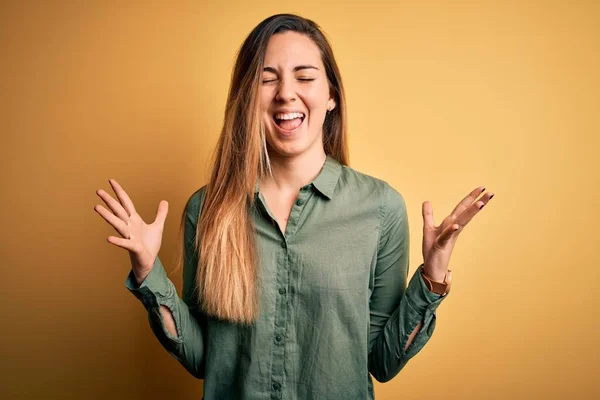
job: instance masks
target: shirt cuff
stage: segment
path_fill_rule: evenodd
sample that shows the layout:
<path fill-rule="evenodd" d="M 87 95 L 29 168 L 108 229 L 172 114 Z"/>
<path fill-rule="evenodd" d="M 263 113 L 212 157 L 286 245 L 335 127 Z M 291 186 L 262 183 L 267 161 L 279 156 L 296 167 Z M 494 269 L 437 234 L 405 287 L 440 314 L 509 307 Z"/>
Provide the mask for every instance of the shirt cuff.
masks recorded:
<path fill-rule="evenodd" d="M 447 294 L 443 296 L 432 292 L 428 288 L 420 272 L 420 268 L 425 264 L 421 264 L 414 273 L 407 287 L 406 294 L 409 305 L 420 314 L 425 314 L 426 311 L 434 312 L 442 301 L 447 297 Z"/>
<path fill-rule="evenodd" d="M 158 256 L 157 255 L 151 270 L 142 283 L 138 286 L 132 269 L 125 280 L 125 287 L 137 298 L 141 301 L 147 309 L 153 306 L 158 306 L 157 297 L 165 299 L 164 298 L 171 296 L 171 291 L 170 282 L 167 277 L 166 273 Z"/>

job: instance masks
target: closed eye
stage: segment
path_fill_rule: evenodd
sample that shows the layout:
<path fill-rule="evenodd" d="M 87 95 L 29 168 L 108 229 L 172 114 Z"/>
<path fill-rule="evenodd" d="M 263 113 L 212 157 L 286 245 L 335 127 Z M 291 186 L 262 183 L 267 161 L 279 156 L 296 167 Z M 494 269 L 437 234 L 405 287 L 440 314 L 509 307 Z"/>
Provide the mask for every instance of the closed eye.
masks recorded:
<path fill-rule="evenodd" d="M 298 78 L 299 81 L 306 82 L 310 82 L 316 80 L 316 78 Z M 262 83 L 265 84 L 273 82 L 277 80 L 278 79 L 265 79 L 267 80 L 263 80 Z"/>

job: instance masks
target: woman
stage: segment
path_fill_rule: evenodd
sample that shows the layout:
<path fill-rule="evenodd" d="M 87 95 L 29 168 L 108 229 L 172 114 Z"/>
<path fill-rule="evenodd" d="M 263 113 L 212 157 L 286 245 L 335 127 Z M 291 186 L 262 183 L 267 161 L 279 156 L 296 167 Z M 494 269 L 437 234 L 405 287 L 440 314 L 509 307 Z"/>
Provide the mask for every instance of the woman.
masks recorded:
<path fill-rule="evenodd" d="M 283 13 L 263 20 L 247 37 L 237 57 L 210 181 L 191 196 L 182 215 L 183 299 L 179 298 L 158 256 L 168 204 L 161 201 L 154 223 L 144 224 L 126 193 L 115 180 L 110 181 L 119 201 L 99 189 L 98 194 L 113 212 L 97 205 L 96 210 L 122 237 L 109 237 L 108 242 L 129 250 L 132 267 L 125 286 L 144 303 L 152 329 L 164 348 L 193 375 L 204 380 L 204 399 L 374 399 L 371 375 L 381 382 L 390 381 L 430 338 L 434 330 L 437 307 L 448 292 L 452 275 L 448 269 L 450 254 L 460 231 L 492 196 L 488 193 L 477 201 L 484 188 L 477 188 L 464 198 L 440 226 L 434 226 L 431 205 L 424 202 L 423 262 L 408 283 L 409 253 L 409 229 L 404 199 L 390 184 L 348 168 L 345 99 L 340 73 L 328 42 L 314 21 Z"/>

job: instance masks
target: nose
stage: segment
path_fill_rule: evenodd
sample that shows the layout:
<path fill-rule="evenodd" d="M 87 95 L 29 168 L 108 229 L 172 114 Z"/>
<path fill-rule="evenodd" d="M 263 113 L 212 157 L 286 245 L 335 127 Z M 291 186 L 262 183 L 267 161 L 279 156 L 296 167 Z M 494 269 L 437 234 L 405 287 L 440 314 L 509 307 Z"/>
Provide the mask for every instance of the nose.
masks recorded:
<path fill-rule="evenodd" d="M 276 100 L 284 103 L 287 102 L 291 102 L 296 100 L 296 87 L 295 82 L 293 78 L 281 78 L 280 82 L 276 96 Z"/>

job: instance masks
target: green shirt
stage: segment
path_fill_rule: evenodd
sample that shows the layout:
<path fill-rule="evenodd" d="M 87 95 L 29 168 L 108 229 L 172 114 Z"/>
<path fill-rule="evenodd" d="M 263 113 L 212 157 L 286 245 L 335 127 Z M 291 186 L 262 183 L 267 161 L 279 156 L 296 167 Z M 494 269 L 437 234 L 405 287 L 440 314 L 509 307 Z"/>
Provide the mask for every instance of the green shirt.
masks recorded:
<path fill-rule="evenodd" d="M 131 271 L 125 285 L 141 301 L 148 312 L 150 326 L 163 347 L 194 376 L 204 380 L 204 399 L 323 399 L 350 400 L 374 398 L 372 376 L 380 382 L 390 381 L 423 347 L 434 332 L 437 307 L 445 297 L 430 292 L 417 270 L 408 283 L 409 257 L 409 228 L 404 198 L 386 182 L 341 165 L 329 155 L 318 176 L 309 184 L 301 188 L 289 216 L 285 234 L 281 232 L 257 185 L 255 206 L 252 213 L 260 259 L 260 316 L 256 323 L 247 327 L 208 317 L 200 311 L 193 296 L 197 256 L 194 251 L 194 240 L 198 216 L 203 204 L 205 185 L 192 195 L 186 209 L 185 244 L 185 264 L 183 272 L 183 298 L 179 298 L 158 257 L 144 282 L 138 288 Z M 177 338 L 166 331 L 159 306 L 164 305 L 171 309 L 177 328 Z M 408 349 L 404 350 L 408 337 L 422 319 L 424 324 Z"/>

